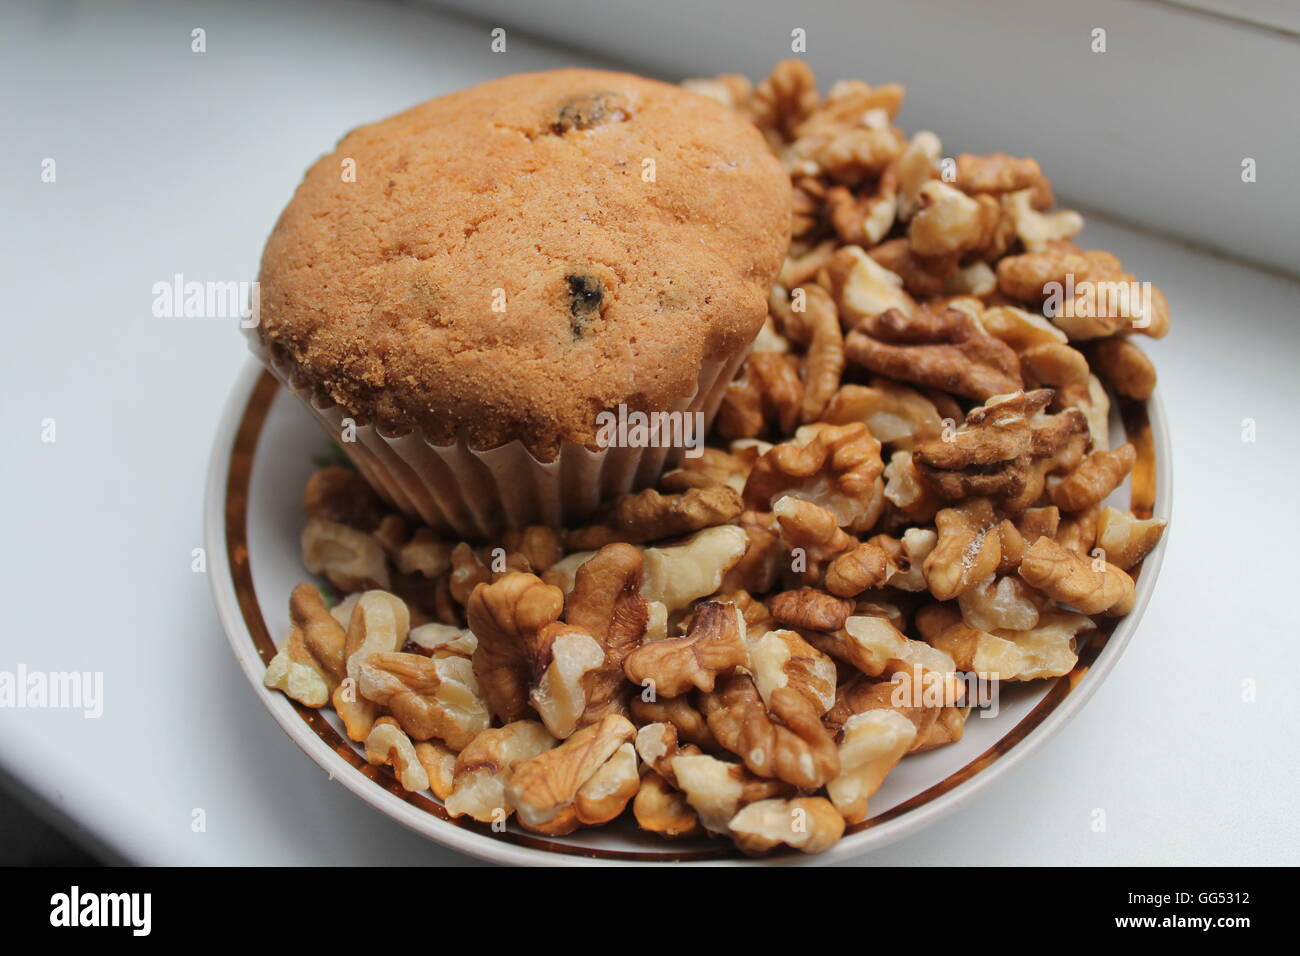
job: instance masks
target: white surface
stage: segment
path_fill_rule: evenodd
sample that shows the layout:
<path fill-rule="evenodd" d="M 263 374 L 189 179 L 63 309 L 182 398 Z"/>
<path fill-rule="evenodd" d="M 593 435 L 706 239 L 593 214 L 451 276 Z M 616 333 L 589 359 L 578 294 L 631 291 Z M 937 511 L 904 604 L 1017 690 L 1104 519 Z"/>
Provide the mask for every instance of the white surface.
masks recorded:
<path fill-rule="evenodd" d="M 490 75 L 577 61 L 512 40 L 508 55 L 491 56 L 482 30 L 455 27 L 426 12 L 337 2 L 259 5 L 6 4 L 0 14 L 0 80 L 4 83 L 0 268 L 9 300 L 0 370 L 0 419 L 5 451 L 0 503 L 5 612 L 0 669 L 102 670 L 105 682 L 105 715 L 94 721 L 66 711 L 0 710 L 0 764 L 126 857 L 153 863 L 469 863 L 386 820 L 326 779 L 267 718 L 230 656 L 202 576 L 190 572 L 190 551 L 200 545 L 203 481 L 213 427 L 247 352 L 227 321 L 153 318 L 151 285 L 178 272 L 204 280 L 252 279 L 264 237 L 306 165 L 350 126 Z M 1166 290 L 1175 316 L 1171 337 L 1152 346 L 1172 427 L 1176 475 L 1174 523 L 1159 587 L 1134 642 L 1094 699 L 1052 743 L 957 814 L 868 858 L 870 863 L 1295 863 L 1300 842 L 1292 804 L 1299 782 L 1292 731 L 1300 714 L 1290 668 L 1297 624 L 1292 543 L 1299 539 L 1293 488 L 1300 460 L 1291 422 L 1300 401 L 1299 285 L 1094 222 L 1084 236 Z M 207 28 L 208 54 L 189 53 L 189 30 Z M 58 159 L 58 183 L 40 182 L 41 159 Z M 39 440 L 45 418 L 57 419 L 57 442 Z M 1240 441 L 1244 418 L 1257 421 L 1258 441 Z M 1257 702 L 1242 702 L 1242 680 L 1257 681 Z M 206 810 L 207 832 L 190 830 L 194 808 Z M 1093 832 L 1095 809 L 1106 812 L 1106 832 Z"/>
<path fill-rule="evenodd" d="M 1232 18 L 1257 25 L 1300 35 L 1300 11 L 1292 0 L 1154 0 L 1154 2 L 1166 2 L 1188 7 L 1219 16 Z"/>

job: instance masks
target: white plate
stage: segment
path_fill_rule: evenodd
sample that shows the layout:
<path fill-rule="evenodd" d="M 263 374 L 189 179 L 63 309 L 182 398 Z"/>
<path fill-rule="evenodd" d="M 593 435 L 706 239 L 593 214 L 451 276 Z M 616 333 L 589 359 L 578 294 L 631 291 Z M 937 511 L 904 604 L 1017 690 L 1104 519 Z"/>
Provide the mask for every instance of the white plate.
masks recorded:
<path fill-rule="evenodd" d="M 431 794 L 406 794 L 387 769 L 369 766 L 329 710 L 320 713 L 301 707 L 261 683 L 267 662 L 288 630 L 287 599 L 294 585 L 308 576 L 300 562 L 301 492 L 317 457 L 329 450 L 329 440 L 303 407 L 251 362 L 234 389 L 217 432 L 207 485 L 205 511 L 206 544 L 216 606 L 236 657 L 260 699 L 288 735 L 324 770 L 371 806 L 419 833 L 455 849 L 495 862 L 531 865 L 638 863 L 748 863 L 724 841 L 669 842 L 621 824 L 577 832 L 564 838 L 537 837 L 512 826 L 499 833 L 467 819 L 451 820 Z M 871 818 L 822 855 L 785 854 L 762 861 L 768 864 L 817 863 L 846 860 L 910 834 L 956 808 L 1047 741 L 1082 707 L 1117 661 L 1137 627 L 1154 586 L 1164 551 L 1163 542 L 1144 562 L 1137 583 L 1135 610 L 1117 623 L 1109 637 L 1097 634 L 1082 647 L 1075 672 L 1059 679 L 1010 685 L 1001 692 L 997 717 L 983 717 L 973 710 L 961 742 L 904 759 L 870 800 Z M 1145 498 L 1156 516 L 1169 520 L 1171 505 L 1170 452 L 1163 410 L 1156 396 L 1122 425 L 1117 411 L 1112 413 L 1113 438 L 1134 440 L 1140 454 L 1134 473 L 1135 505 Z M 1128 484 L 1116 496 L 1130 495 Z"/>

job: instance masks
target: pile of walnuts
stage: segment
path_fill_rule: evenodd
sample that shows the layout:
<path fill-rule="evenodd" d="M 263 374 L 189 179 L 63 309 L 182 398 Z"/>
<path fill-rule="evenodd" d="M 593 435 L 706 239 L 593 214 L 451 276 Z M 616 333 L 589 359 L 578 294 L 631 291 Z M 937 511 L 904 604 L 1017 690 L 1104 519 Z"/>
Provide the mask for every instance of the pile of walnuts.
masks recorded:
<path fill-rule="evenodd" d="M 820 853 L 869 815 L 868 800 L 902 757 L 960 740 L 970 709 L 965 680 L 1025 681 L 1069 674 L 1094 615 L 1123 616 L 1134 606 L 1133 570 L 1159 541 L 1165 524 L 1102 505 L 1135 465 L 1133 446 L 1108 447 L 1109 392 L 1133 402 L 1150 397 L 1156 373 L 1130 335 L 1164 335 L 1169 311 L 1159 290 L 1115 313 L 1096 308 L 1094 284 L 1133 280 L 1111 254 L 1075 247 L 1079 214 L 1053 210 L 1052 188 L 1035 161 L 996 154 L 945 159 L 933 133 L 905 137 L 893 124 L 903 90 L 842 81 L 823 99 L 803 62 L 785 61 L 757 88 L 736 76 L 687 83 L 751 116 L 791 174 L 796 199 L 795 237 L 754 350 L 726 394 L 709 448 L 663 476 L 657 487 L 612 500 L 589 526 L 559 530 L 533 526 L 482 546 L 447 541 L 388 509 L 356 473 L 336 466 L 316 472 L 305 491 L 304 564 L 345 596 L 331 608 L 311 583 L 292 592 L 290 638 L 268 668 L 266 682 L 308 707 L 333 706 L 350 736 L 411 791 L 430 789 L 451 814 L 557 836 L 630 814 L 641 828 L 669 837 L 726 836 L 751 855 L 783 846 Z M 1045 311 L 1046 290 L 1059 281 L 1075 298 Z"/>

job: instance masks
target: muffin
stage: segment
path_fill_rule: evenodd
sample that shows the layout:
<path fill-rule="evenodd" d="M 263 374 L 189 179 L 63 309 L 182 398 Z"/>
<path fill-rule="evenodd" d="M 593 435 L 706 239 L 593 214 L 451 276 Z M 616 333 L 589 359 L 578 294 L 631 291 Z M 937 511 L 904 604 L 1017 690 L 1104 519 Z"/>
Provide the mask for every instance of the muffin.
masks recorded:
<path fill-rule="evenodd" d="M 381 496 L 441 532 L 479 540 L 511 527 L 579 522 L 607 498 L 651 483 L 683 449 L 609 440 L 607 413 L 700 412 L 691 420 L 706 427 L 765 317 L 768 292 L 789 244 L 791 206 L 790 181 L 753 125 L 715 100 L 676 87 L 627 74 L 576 69 L 510 76 L 442 97 L 347 134 L 333 153 L 313 164 L 268 239 L 262 262 L 255 350 L 284 383 L 303 399 Z"/>

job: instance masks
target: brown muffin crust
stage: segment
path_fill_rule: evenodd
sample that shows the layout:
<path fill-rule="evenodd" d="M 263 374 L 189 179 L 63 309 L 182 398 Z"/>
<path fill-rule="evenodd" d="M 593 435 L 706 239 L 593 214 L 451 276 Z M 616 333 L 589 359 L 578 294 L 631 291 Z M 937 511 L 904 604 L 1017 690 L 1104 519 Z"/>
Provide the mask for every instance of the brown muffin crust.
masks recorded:
<path fill-rule="evenodd" d="M 731 356 L 751 342 L 765 316 L 767 293 L 789 243 L 791 194 L 788 179 L 752 124 L 719 103 L 673 86 L 625 74 L 582 69 L 509 76 L 434 100 L 346 135 L 334 152 L 313 165 L 274 228 L 262 260 L 260 338 L 295 382 L 389 434 L 419 429 L 438 445 L 463 437 L 477 450 L 519 439 L 539 458 L 551 461 L 563 440 L 592 445 L 598 412 L 621 404 L 644 411 L 663 410 L 694 392 L 702 362 Z M 342 178 L 347 159 L 355 160 L 355 182 Z"/>

